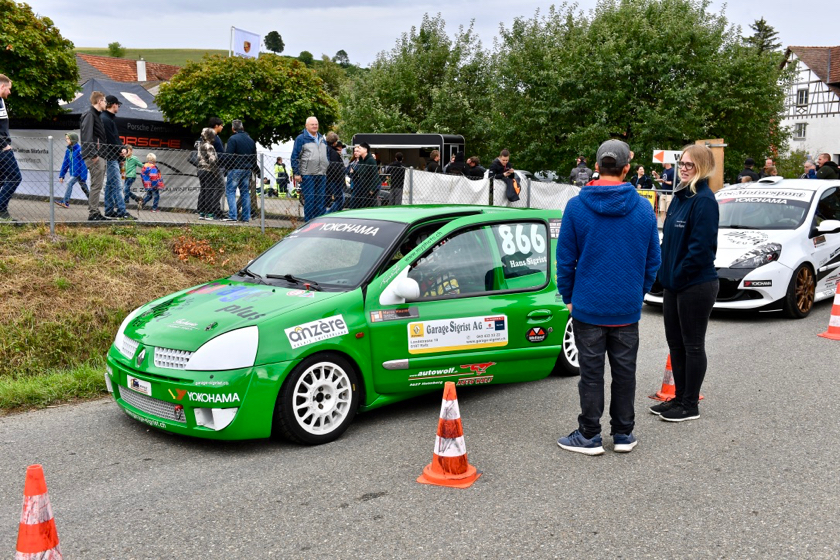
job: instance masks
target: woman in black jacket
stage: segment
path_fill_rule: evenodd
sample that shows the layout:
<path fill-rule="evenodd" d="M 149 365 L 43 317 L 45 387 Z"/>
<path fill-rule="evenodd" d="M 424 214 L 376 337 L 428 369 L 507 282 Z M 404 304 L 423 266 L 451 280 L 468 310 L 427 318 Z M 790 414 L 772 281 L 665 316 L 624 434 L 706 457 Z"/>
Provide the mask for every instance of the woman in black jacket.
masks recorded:
<path fill-rule="evenodd" d="M 711 149 L 701 145 L 690 145 L 684 149 L 678 164 L 679 184 L 669 207 L 663 228 L 662 263 L 659 272 L 659 280 L 664 289 L 663 314 L 666 338 L 669 347 L 676 395 L 674 399 L 650 408 L 651 413 L 660 415 L 663 420 L 677 422 L 699 418 L 699 397 L 707 366 L 705 347 L 705 337 L 710 315 L 719 289 L 719 282 L 715 266 L 718 232 L 719 211 L 716 199 L 708 184 L 708 178 L 714 173 L 715 163 Z"/>
<path fill-rule="evenodd" d="M 653 189 L 653 184 L 651 178 L 646 175 L 644 166 L 639 165 L 636 170 L 636 174 L 630 181 L 633 186 L 637 189 Z"/>

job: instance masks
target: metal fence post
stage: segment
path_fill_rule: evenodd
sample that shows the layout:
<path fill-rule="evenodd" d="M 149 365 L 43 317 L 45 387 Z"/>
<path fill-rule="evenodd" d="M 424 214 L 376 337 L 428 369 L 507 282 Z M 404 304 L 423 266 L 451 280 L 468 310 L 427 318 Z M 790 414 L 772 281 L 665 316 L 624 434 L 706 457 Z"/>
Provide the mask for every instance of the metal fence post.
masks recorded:
<path fill-rule="evenodd" d="M 493 207 L 494 203 L 494 179 L 492 175 L 488 175 L 488 205 Z"/>
<path fill-rule="evenodd" d="M 50 234 L 55 235 L 55 212 L 54 189 L 54 172 L 53 149 L 53 137 L 48 135 L 48 156 L 49 162 L 48 166 L 49 178 L 49 188 L 50 222 Z"/>
<path fill-rule="evenodd" d="M 413 193 L 414 189 L 413 172 L 414 171 L 413 167 L 409 167 L 409 201 L 409 205 L 413 205 Z"/>
<path fill-rule="evenodd" d="M 261 198 L 260 208 L 261 220 L 260 218 L 261 226 L 261 232 L 265 234 L 265 211 L 266 187 L 264 181 L 264 153 L 261 153 L 259 167 L 260 170 L 259 177 Z"/>
<path fill-rule="evenodd" d="M 527 208 L 531 208 L 531 190 L 532 182 L 530 178 L 526 176 L 527 183 L 526 202 L 526 206 Z"/>

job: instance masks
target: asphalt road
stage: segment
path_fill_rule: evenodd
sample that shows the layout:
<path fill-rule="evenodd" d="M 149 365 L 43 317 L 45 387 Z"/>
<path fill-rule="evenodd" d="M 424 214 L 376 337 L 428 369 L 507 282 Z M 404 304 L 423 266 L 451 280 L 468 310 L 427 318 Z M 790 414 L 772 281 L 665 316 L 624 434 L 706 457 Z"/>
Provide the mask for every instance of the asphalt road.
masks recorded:
<path fill-rule="evenodd" d="M 420 485 L 414 481 L 431 458 L 440 402 L 437 394 L 359 416 L 341 440 L 312 449 L 269 440 L 233 443 L 195 440 L 158 433 L 126 417 L 109 399 L 0 418 L 0 550 L 10 558 L 15 548 L 25 470 L 32 463 L 43 463 L 63 552 L 67 558 L 457 557 L 462 558 L 837 558 L 840 553 L 840 422 L 840 343 L 817 337 L 828 325 L 831 303 L 824 302 L 805 320 L 795 321 L 776 316 L 714 315 L 708 339 L 710 361 L 699 421 L 669 424 L 646 412 L 649 394 L 660 388 L 667 351 L 659 309 L 644 309 L 638 377 L 636 434 L 641 442 L 631 454 L 613 454 L 609 437 L 605 456 L 589 457 L 560 450 L 554 441 L 577 426 L 577 378 L 552 378 L 528 384 L 458 389 L 470 462 L 485 473 L 471 489 L 461 490 Z"/>

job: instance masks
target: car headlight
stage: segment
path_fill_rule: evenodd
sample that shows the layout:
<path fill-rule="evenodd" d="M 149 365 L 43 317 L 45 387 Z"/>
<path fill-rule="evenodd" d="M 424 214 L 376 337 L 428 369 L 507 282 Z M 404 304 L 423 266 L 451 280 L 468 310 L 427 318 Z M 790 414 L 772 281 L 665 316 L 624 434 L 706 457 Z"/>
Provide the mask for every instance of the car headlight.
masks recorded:
<path fill-rule="evenodd" d="M 124 348 L 124 333 L 127 325 L 139 315 L 143 306 L 141 306 L 130 313 L 121 324 L 115 337 L 114 344 L 115 348 L 128 358 L 131 359 L 134 355 L 126 355 Z"/>
<path fill-rule="evenodd" d="M 187 364 L 186 369 L 196 371 L 216 371 L 246 368 L 254 366 L 259 340 L 259 331 L 257 326 L 250 326 L 223 334 L 212 339 L 200 347 L 197 351 L 193 352 Z"/>
<path fill-rule="evenodd" d="M 782 247 L 779 243 L 767 243 L 754 248 L 744 254 L 731 264 L 729 268 L 756 268 L 779 260 Z"/>

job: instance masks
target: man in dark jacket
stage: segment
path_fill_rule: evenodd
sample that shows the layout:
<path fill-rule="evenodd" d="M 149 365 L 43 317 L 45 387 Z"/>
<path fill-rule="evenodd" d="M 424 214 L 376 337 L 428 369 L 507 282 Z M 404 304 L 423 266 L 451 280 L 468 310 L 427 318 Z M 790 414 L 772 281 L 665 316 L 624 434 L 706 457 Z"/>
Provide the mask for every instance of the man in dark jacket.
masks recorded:
<path fill-rule="evenodd" d="M 474 180 L 478 180 L 483 179 L 487 170 L 480 165 L 480 158 L 477 156 L 471 156 L 467 161 L 467 166 L 465 170 L 465 176 L 469 179 Z"/>
<path fill-rule="evenodd" d="M 344 207 L 345 199 L 344 193 L 345 179 L 345 170 L 343 158 L 341 156 L 341 151 L 344 146 L 340 141 L 338 135 L 334 132 L 329 132 L 326 136 L 325 140 L 327 144 L 327 154 L 329 162 L 326 177 L 326 208 L 325 213 L 341 211 Z"/>
<path fill-rule="evenodd" d="M 440 164 L 440 160 L 441 158 L 439 150 L 434 150 L 430 152 L 430 159 L 426 166 L 425 171 L 435 173 L 443 173 L 442 167 Z"/>
<path fill-rule="evenodd" d="M 135 218 L 127 213 L 122 189 L 120 171 L 121 143 L 115 119 L 120 107 L 121 103 L 116 96 L 110 95 L 105 97 L 106 107 L 100 116 L 106 135 L 106 144 L 103 149 L 106 162 L 106 176 L 104 202 L 105 216 L 111 218 L 129 219 L 134 220 Z"/>
<path fill-rule="evenodd" d="M 816 173 L 816 178 L 821 179 L 836 179 L 840 178 L 840 170 L 835 162 L 833 162 L 829 153 L 823 153 L 818 156 L 817 163 L 818 165 Z"/>
<path fill-rule="evenodd" d="M 83 157 L 90 174 L 89 197 L 89 214 L 88 221 L 104 221 L 107 219 L 99 212 L 99 202 L 105 176 L 106 168 L 105 155 L 107 140 L 104 126 L 101 120 L 101 114 L 106 106 L 105 94 L 95 90 L 91 95 L 90 100 L 91 106 L 90 110 L 82 115 L 80 121 L 80 138 Z"/>
<path fill-rule="evenodd" d="M 206 216 L 212 216 L 216 219 L 220 219 L 223 214 L 221 206 L 221 201 L 225 193 L 225 185 L 224 181 L 225 169 L 223 163 L 225 152 L 225 148 L 220 136 L 224 126 L 222 119 L 218 117 L 210 117 L 208 120 L 208 126 L 214 133 L 213 145 L 217 159 L 217 167 L 216 172 L 207 176 L 206 182 L 207 184 L 205 196 L 203 199 L 203 203 L 200 207 L 201 212 Z"/>
<path fill-rule="evenodd" d="M 403 163 L 403 155 L 400 151 L 395 154 L 395 160 L 388 165 L 386 169 L 386 173 L 390 174 L 390 205 L 402 205 L 405 171 L 405 167 Z"/>
<path fill-rule="evenodd" d="M 378 166 L 376 160 L 370 153 L 370 148 L 369 144 L 363 142 L 358 145 L 359 157 L 352 184 L 352 195 L 350 207 L 357 208 L 371 207 L 376 205 L 376 197 L 380 188 L 379 179 Z"/>
<path fill-rule="evenodd" d="M 228 217 L 222 221 L 236 221 L 249 222 L 251 209 L 250 198 L 250 178 L 252 173 L 258 169 L 256 157 L 256 144 L 244 129 L 242 121 L 235 118 L 231 123 L 233 134 L 228 141 L 223 161 L 225 167 L 228 171 L 226 189 L 226 194 L 228 205 Z M 238 188 L 241 205 L 241 214 L 237 219 L 237 207 L 236 194 Z"/>
<path fill-rule="evenodd" d="M 601 419 L 604 409 L 604 375 L 605 353 L 609 356 L 612 377 L 610 413 L 611 432 L 616 452 L 630 452 L 636 444 L 634 404 L 636 381 L 636 360 L 639 344 L 639 326 L 644 294 L 652 288 L 661 259 L 657 222 L 652 206 L 642 199 L 631 185 L 623 181 L 630 168 L 630 150 L 625 142 L 610 139 L 600 146 L 596 156 L 601 178 L 582 188 L 579 195 L 570 200 L 564 212 L 556 249 L 558 291 L 571 314 L 580 367 L 579 391 L 581 410 L 578 429 L 557 441 L 562 449 L 590 455 L 602 455 Z"/>
<path fill-rule="evenodd" d="M 464 161 L 464 156 L 463 152 L 458 152 L 453 155 L 453 160 L 446 168 L 445 173 L 452 175 L 463 175 L 466 168 L 466 165 Z"/>
<path fill-rule="evenodd" d="M 736 179 L 736 183 L 742 183 L 745 176 L 746 177 L 750 177 L 751 181 L 758 181 L 760 177 L 753 169 L 755 162 L 753 158 L 746 158 L 744 164 L 744 168 L 739 174 Z"/>
<path fill-rule="evenodd" d="M 11 92 L 12 82 L 7 76 L 0 74 L 0 220 L 11 220 L 8 210 L 8 204 L 23 179 L 16 159 L 13 152 L 9 129 L 9 117 L 5 100 Z"/>
<path fill-rule="evenodd" d="M 586 158 L 582 155 L 577 158 L 577 165 L 570 173 L 569 180 L 570 184 L 582 187 L 592 180 L 593 172 L 586 164 Z"/>

